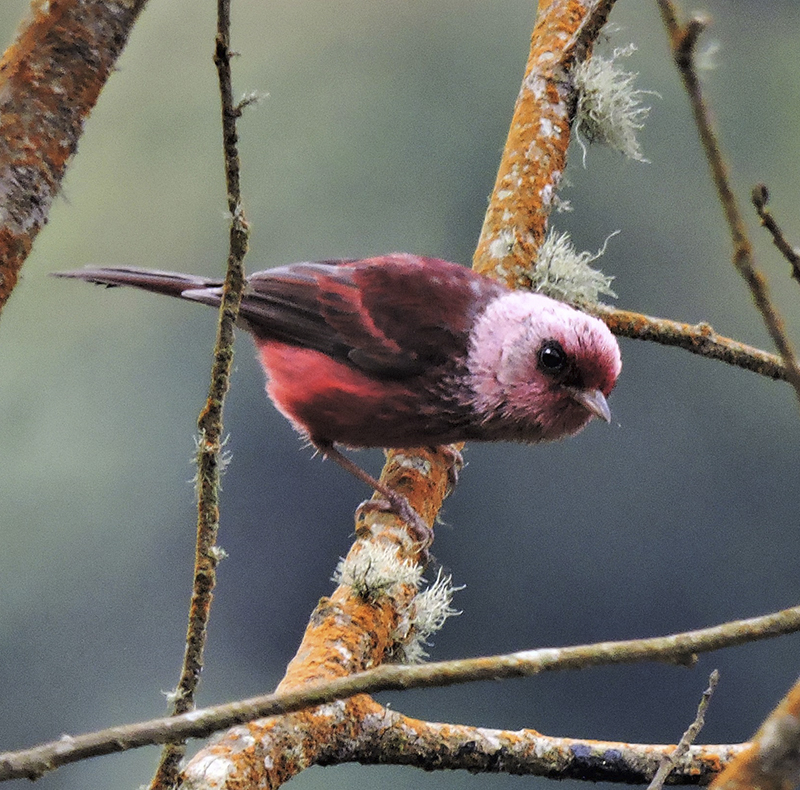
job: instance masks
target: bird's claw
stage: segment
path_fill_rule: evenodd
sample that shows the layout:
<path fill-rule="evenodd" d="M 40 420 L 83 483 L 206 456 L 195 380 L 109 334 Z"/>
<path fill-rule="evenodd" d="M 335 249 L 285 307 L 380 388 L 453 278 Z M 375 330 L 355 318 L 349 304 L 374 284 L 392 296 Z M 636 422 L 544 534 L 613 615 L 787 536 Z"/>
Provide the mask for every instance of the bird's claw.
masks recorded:
<path fill-rule="evenodd" d="M 449 496 L 457 484 L 459 479 L 460 472 L 465 465 L 463 454 L 452 445 L 444 445 L 438 448 L 446 460 L 447 464 L 448 485 L 445 493 L 445 497 Z"/>
<path fill-rule="evenodd" d="M 405 496 L 389 490 L 387 498 L 371 499 L 361 502 L 356 511 L 357 518 L 368 512 L 393 512 L 406 524 L 416 542 L 421 546 L 423 559 L 427 562 L 428 554 L 427 548 L 433 543 L 433 531 L 422 518 L 411 506 Z"/>

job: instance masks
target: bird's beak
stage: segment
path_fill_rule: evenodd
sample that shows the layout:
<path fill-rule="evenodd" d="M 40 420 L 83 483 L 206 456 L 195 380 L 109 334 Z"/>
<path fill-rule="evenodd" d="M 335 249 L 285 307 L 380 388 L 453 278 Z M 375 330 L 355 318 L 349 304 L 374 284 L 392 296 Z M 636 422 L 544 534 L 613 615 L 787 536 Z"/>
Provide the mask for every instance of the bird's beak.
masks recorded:
<path fill-rule="evenodd" d="M 611 412 L 605 396 L 599 389 L 590 390 L 578 389 L 571 389 L 570 393 L 573 399 L 593 414 L 607 422 L 611 423 Z"/>

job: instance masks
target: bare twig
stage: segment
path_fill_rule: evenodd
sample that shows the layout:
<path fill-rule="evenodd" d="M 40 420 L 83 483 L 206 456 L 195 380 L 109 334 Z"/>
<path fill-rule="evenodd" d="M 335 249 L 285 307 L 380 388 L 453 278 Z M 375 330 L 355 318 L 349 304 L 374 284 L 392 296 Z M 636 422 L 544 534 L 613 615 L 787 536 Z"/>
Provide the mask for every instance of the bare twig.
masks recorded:
<path fill-rule="evenodd" d="M 664 755 L 660 765 L 647 790 L 661 790 L 667 778 L 674 770 L 677 764 L 689 750 L 704 725 L 706 711 L 719 680 L 719 674 L 716 669 L 710 674 L 709 685 L 702 695 L 694 721 L 684 733 L 681 739 L 673 751 Z"/>
<path fill-rule="evenodd" d="M 84 124 L 126 43 L 130 32 L 147 0 L 132 0 L 122 3 L 105 0 L 67 0 L 57 3 L 33 0 L 29 21 L 0 60 L 0 192 L 2 199 L 0 218 L 0 312 L 14 288 L 21 268 L 39 232 L 46 223 L 53 200 L 58 193 L 68 165 L 75 153 Z"/>
<path fill-rule="evenodd" d="M 234 325 L 239 309 L 245 282 L 243 260 L 247 251 L 249 230 L 241 203 L 240 186 L 240 168 L 236 122 L 240 112 L 233 99 L 230 64 L 230 0 L 218 0 L 218 19 L 214 58 L 218 74 L 221 98 L 223 141 L 228 207 L 231 217 L 228 261 L 214 352 L 208 398 L 198 419 L 197 472 L 198 511 L 194 579 L 183 664 L 172 707 L 175 716 L 193 711 L 195 694 L 202 670 L 207 628 L 216 577 L 216 569 L 221 553 L 216 544 L 219 522 L 219 487 L 223 465 L 223 405 L 228 388 L 233 356 Z M 185 743 L 173 742 L 164 747 L 150 790 L 167 790 L 177 784 L 179 764 L 185 753 Z"/>
<path fill-rule="evenodd" d="M 687 92 L 695 121 L 733 242 L 733 264 L 749 287 L 753 300 L 784 363 L 787 380 L 792 386 L 800 403 L 800 367 L 780 317 L 773 305 L 765 278 L 755 266 L 753 252 L 744 221 L 732 188 L 727 165 L 722 155 L 718 138 L 712 124 L 694 63 L 694 52 L 698 38 L 708 23 L 701 17 L 692 18 L 684 26 L 680 22 L 673 3 L 669 0 L 657 0 L 668 32 L 674 59 Z"/>
<path fill-rule="evenodd" d="M 324 682 L 304 682 L 291 691 L 265 695 L 176 716 L 116 727 L 75 737 L 69 736 L 22 751 L 0 754 L 0 781 L 21 778 L 35 778 L 61 765 L 87 758 L 153 744 L 206 736 L 237 724 L 319 705 L 354 695 L 381 691 L 461 684 L 475 681 L 530 676 L 546 672 L 581 669 L 591 667 L 651 661 L 691 664 L 696 654 L 800 631 L 800 610 L 799 606 L 759 617 L 735 621 L 704 629 L 648 639 L 524 651 L 500 656 L 466 659 L 408 666 L 388 664 L 363 672 Z M 311 621 L 317 624 L 331 603 L 325 598 Z M 229 738 L 237 739 L 237 731 L 231 731 Z"/>
<path fill-rule="evenodd" d="M 763 226 L 772 234 L 774 244 L 790 264 L 792 268 L 791 276 L 800 283 L 800 252 L 788 242 L 782 230 L 767 207 L 769 196 L 768 187 L 763 184 L 758 184 L 752 189 L 751 199 Z"/>

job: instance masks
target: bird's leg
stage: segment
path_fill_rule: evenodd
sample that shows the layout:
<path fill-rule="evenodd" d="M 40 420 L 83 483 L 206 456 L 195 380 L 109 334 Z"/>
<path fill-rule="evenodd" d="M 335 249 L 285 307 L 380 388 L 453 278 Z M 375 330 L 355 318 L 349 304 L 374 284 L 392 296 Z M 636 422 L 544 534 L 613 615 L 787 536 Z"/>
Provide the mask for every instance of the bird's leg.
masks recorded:
<path fill-rule="evenodd" d="M 341 452 L 332 443 L 315 441 L 312 443 L 323 456 L 330 458 L 355 477 L 379 493 L 385 498 L 385 502 L 368 500 L 359 506 L 359 510 L 366 509 L 389 510 L 397 514 L 407 525 L 415 538 L 425 549 L 432 543 L 433 537 L 432 531 L 417 512 L 413 509 L 406 498 L 390 488 L 363 469 Z"/>

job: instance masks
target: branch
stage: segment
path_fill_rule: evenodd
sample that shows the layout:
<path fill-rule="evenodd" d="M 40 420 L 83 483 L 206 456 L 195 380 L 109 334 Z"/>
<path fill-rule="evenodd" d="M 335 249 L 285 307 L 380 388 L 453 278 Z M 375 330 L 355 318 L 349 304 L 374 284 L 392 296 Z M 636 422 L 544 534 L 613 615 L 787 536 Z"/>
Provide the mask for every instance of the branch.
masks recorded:
<path fill-rule="evenodd" d="M 384 709 L 381 715 L 372 716 L 365 723 L 360 741 L 339 760 L 356 761 L 365 764 L 396 764 L 409 765 L 426 770 L 467 770 L 474 773 L 500 773 L 539 776 L 554 779 L 579 779 L 587 781 L 623 782 L 627 784 L 646 784 L 664 759 L 669 761 L 678 749 L 673 745 L 659 745 L 549 737 L 532 730 L 508 731 L 453 724 L 432 723 L 407 718 L 396 712 Z M 672 763 L 671 783 L 704 785 L 720 771 L 720 764 L 727 764 L 745 749 L 747 745 L 711 745 L 688 747 Z M 192 789 L 203 790 L 209 783 Z"/>
<path fill-rule="evenodd" d="M 172 706 L 173 716 L 194 710 L 196 690 L 201 676 L 210 609 L 216 580 L 216 567 L 222 554 L 216 543 L 219 526 L 219 495 L 221 474 L 224 466 L 223 447 L 223 406 L 228 389 L 233 357 L 234 328 L 245 285 L 244 259 L 248 247 L 249 229 L 241 203 L 240 184 L 240 167 L 236 121 L 241 111 L 233 102 L 230 62 L 230 0 L 218 0 L 218 21 L 214 57 L 220 89 L 224 156 L 228 209 L 231 216 L 228 257 L 207 401 L 198 418 L 197 469 L 197 486 L 198 508 L 193 587 L 190 604 L 184 659 Z M 185 754 L 185 742 L 172 742 L 164 748 L 149 790 L 168 790 L 177 784 L 180 763 Z"/>
<path fill-rule="evenodd" d="M 790 264 L 792 268 L 791 276 L 800 283 L 800 254 L 796 248 L 791 245 L 785 237 L 780 227 L 767 206 L 769 198 L 769 193 L 766 185 L 760 184 L 752 188 L 751 199 L 763 226 L 772 234 L 774 244 Z"/>
<path fill-rule="evenodd" d="M 371 666 L 391 655 L 396 634 L 390 624 L 399 622 L 402 602 L 408 603 L 409 591 L 401 586 L 390 596 L 369 602 L 341 584 L 331 598 L 323 598 L 313 614 L 303 641 L 278 692 L 223 705 L 78 736 L 68 736 L 27 750 L 0 754 L 0 781 L 21 778 L 36 778 L 61 765 L 90 757 L 188 738 L 201 738 L 235 725 L 324 705 L 346 697 L 384 691 L 461 684 L 476 681 L 531 676 L 541 673 L 649 661 L 689 664 L 701 653 L 800 631 L 800 606 L 758 617 L 730 622 L 705 629 L 646 639 L 524 651 L 504 655 L 407 666 L 388 664 L 349 675 L 359 667 Z M 253 747 L 260 729 L 274 726 L 267 720 L 232 730 L 194 757 L 186 770 L 186 777 L 194 777 L 211 754 L 232 754 L 244 738 Z M 402 559 L 405 543 L 400 533 L 390 528 L 378 532 L 376 539 L 397 545 Z M 350 554 L 364 550 L 359 541 Z M 333 748 L 328 740 L 320 747 Z M 259 769 L 262 773 L 268 768 L 262 763 Z"/>
<path fill-rule="evenodd" d="M 728 167 L 723 158 L 717 134 L 713 127 L 694 64 L 694 54 L 698 38 L 708 23 L 700 17 L 691 18 L 684 26 L 680 24 L 675 8 L 671 0 L 657 0 L 667 29 L 674 59 L 688 95 L 694 118 L 733 243 L 733 264 L 747 284 L 768 331 L 783 361 L 787 380 L 793 387 L 800 403 L 800 368 L 780 317 L 772 303 L 767 283 L 762 273 L 755 267 L 752 246 L 730 182 Z"/>
<path fill-rule="evenodd" d="M 529 58 L 481 235 L 473 262 L 474 270 L 506 281 L 514 287 L 531 283 L 519 265 L 529 266 L 544 236 L 553 198 L 564 168 L 576 98 L 568 73 L 574 63 L 588 56 L 615 0 L 553 0 L 545 7 L 539 6 L 537 22 L 532 35 Z M 428 480 L 426 475 L 415 476 L 417 486 L 439 488 L 442 484 L 447 473 L 449 485 L 455 478 L 451 467 L 432 467 L 433 478 Z M 424 492 L 405 487 L 405 494 L 425 503 Z M 412 465 L 418 462 L 410 450 L 401 454 Z M 387 455 L 389 465 L 396 463 L 394 450 Z M 548 135 L 542 133 L 543 124 L 550 124 L 552 132 Z"/>
<path fill-rule="evenodd" d="M 350 682 L 366 670 L 413 651 L 412 646 L 419 637 L 420 609 L 424 594 L 417 594 L 421 579 L 420 554 L 425 550 L 411 540 L 405 528 L 392 514 L 364 510 L 357 526 L 358 539 L 337 571 L 339 585 L 330 598 L 323 598 L 312 615 L 299 648 L 275 694 L 302 699 L 316 688 L 327 696 L 316 701 L 331 702 L 340 697 L 326 695 L 331 685 Z M 368 718 L 381 706 L 357 691 L 344 703 L 309 709 L 311 705 L 285 706 L 246 717 L 248 721 L 277 713 L 299 712 L 274 719 L 250 722 L 245 739 L 252 748 L 241 750 L 243 732 L 234 727 L 218 740 L 201 750 L 184 770 L 183 779 L 186 789 L 206 780 L 210 763 L 216 776 L 224 765 L 226 775 L 260 776 L 275 788 L 307 766 L 321 760 L 325 751 L 350 740 Z M 431 523 L 448 491 L 449 453 L 420 448 L 411 455 L 395 452 L 389 457 L 381 481 L 407 495 L 411 506 Z M 448 600 L 438 614 L 446 618 Z M 232 720 L 213 730 L 224 729 L 236 723 Z M 298 750 L 303 751 L 303 760 L 292 759 Z"/>
<path fill-rule="evenodd" d="M 577 61 L 587 58 L 615 0 L 553 0 L 543 8 L 541 3 L 532 36 L 529 57 L 495 184 L 473 262 L 474 270 L 505 281 L 513 287 L 530 285 L 530 279 L 525 273 L 545 235 L 548 218 L 565 164 L 576 100 L 574 87 L 568 77 L 569 71 Z M 428 482 L 424 474 L 417 478 L 419 485 L 439 487 L 443 479 L 436 477 Z M 424 503 L 425 498 L 407 488 L 405 493 Z M 389 451 L 388 464 L 394 463 L 395 452 Z M 410 460 L 414 457 L 410 450 L 401 455 Z M 435 476 L 443 473 L 435 467 L 431 470 Z M 550 134 L 543 134 L 542 128 L 551 128 Z M 453 472 L 445 469 L 453 480 Z"/>
<path fill-rule="evenodd" d="M 8 299 L 35 239 L 46 222 L 53 199 L 58 193 L 68 165 L 75 153 L 83 126 L 127 41 L 130 31 L 147 0 L 130 0 L 124 4 L 114 0 L 63 0 L 57 3 L 44 0 L 33 0 L 30 21 L 0 60 L 0 193 L 2 197 L 0 216 L 0 312 Z"/>
<path fill-rule="evenodd" d="M 708 323 L 692 325 L 663 318 L 658 318 L 598 304 L 591 307 L 591 311 L 603 319 L 614 334 L 635 339 L 650 341 L 668 346 L 679 347 L 699 356 L 724 362 L 772 379 L 787 380 L 786 368 L 779 357 L 727 337 L 718 335 Z"/>
<path fill-rule="evenodd" d="M 546 737 L 533 730 L 508 731 L 416 720 L 386 709 L 364 696 L 311 711 L 304 718 L 295 713 L 265 721 L 254 744 L 249 731 L 241 730 L 239 741 L 229 743 L 228 751 L 206 752 L 202 759 L 193 763 L 183 790 L 218 790 L 248 786 L 277 786 L 296 773 L 298 762 L 305 766 L 347 763 L 408 765 L 425 770 L 468 770 L 473 773 L 496 773 L 644 784 L 652 776 L 661 761 L 676 752 L 674 745 L 652 745 Z M 704 784 L 747 747 L 740 745 L 689 747 L 674 763 L 673 781 L 685 784 Z M 296 744 L 290 756 L 286 754 L 286 743 Z M 324 739 L 320 749 L 320 732 Z"/>
<path fill-rule="evenodd" d="M 511 287 L 530 288 L 529 270 L 545 237 L 549 215 L 564 171 L 576 101 L 576 91 L 569 76 L 570 68 L 590 55 L 593 44 L 613 5 L 613 0 L 555 0 L 541 9 L 532 36 L 530 53 L 491 198 L 473 260 L 475 270 L 504 282 Z"/>

